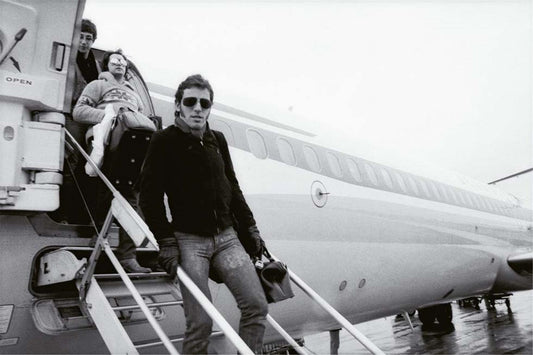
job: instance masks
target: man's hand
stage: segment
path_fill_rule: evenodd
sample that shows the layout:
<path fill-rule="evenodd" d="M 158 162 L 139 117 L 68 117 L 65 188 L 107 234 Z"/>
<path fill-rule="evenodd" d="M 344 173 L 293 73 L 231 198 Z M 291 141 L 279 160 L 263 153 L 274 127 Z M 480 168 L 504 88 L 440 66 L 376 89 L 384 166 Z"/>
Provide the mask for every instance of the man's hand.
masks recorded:
<path fill-rule="evenodd" d="M 175 237 L 167 237 L 169 238 L 164 238 L 158 241 L 160 250 L 159 249 L 158 261 L 160 266 L 168 273 L 173 277 L 177 274 L 177 268 L 179 264 L 179 251 L 177 241 Z"/>
<path fill-rule="evenodd" d="M 254 249 L 249 251 L 251 251 L 250 256 L 252 257 L 256 257 L 260 259 L 261 259 L 263 251 L 265 244 L 263 240 L 260 235 L 259 231 L 256 225 L 255 225 L 248 227 L 248 230 L 250 238 L 251 245 L 249 246 Z"/>

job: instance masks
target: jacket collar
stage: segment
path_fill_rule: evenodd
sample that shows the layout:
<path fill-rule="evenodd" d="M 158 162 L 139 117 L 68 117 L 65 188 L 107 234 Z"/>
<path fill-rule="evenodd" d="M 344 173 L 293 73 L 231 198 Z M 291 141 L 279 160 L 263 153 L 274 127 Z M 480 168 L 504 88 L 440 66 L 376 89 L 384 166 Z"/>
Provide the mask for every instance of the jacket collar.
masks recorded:
<path fill-rule="evenodd" d="M 205 138 L 206 134 L 210 134 L 211 130 L 209 129 L 209 125 L 206 121 L 206 125 L 200 130 L 196 131 L 191 130 L 191 129 L 180 117 L 176 117 L 174 122 L 176 127 L 182 131 L 183 132 L 189 134 L 198 139 L 202 140 Z"/>

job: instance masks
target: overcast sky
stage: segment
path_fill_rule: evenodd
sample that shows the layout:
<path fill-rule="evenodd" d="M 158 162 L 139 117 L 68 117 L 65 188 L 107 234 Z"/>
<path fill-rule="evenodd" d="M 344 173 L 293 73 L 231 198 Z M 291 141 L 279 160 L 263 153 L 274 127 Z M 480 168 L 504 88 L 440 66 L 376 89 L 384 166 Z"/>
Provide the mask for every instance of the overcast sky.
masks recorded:
<path fill-rule="evenodd" d="M 348 140 L 368 142 L 416 160 L 428 161 L 443 168 L 453 170 L 485 182 L 533 167 L 532 80 L 533 10 L 529 0 L 473 1 L 302 1 L 227 1 L 211 2 L 87 0 L 85 15 L 98 25 L 98 38 L 94 46 L 104 49 L 122 48 L 141 70 L 146 80 L 175 88 L 188 74 L 201 73 L 211 81 L 220 102 L 260 113 L 265 106 L 296 114 L 318 122 L 321 129 L 338 132 Z M 500 186 L 531 201 L 532 173 Z"/>

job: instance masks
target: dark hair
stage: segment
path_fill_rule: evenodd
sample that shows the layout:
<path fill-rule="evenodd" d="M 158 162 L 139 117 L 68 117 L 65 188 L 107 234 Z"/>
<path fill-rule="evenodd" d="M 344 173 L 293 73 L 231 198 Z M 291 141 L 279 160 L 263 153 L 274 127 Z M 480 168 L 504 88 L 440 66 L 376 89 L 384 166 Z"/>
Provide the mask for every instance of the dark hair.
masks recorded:
<path fill-rule="evenodd" d="M 92 34 L 93 35 L 93 39 L 94 41 L 97 37 L 97 31 L 96 26 L 93 22 L 88 19 L 82 19 L 81 28 L 81 32 L 87 32 Z"/>
<path fill-rule="evenodd" d="M 127 61 L 128 61 L 126 57 L 123 53 L 121 49 L 119 49 L 115 51 L 111 51 L 105 52 L 105 53 L 102 60 L 102 71 L 107 71 L 109 70 L 108 66 L 109 60 L 111 55 L 116 54 L 120 55 Z M 125 70 L 125 75 L 128 71 L 128 65 Z"/>
<path fill-rule="evenodd" d="M 209 82 L 205 79 L 199 74 L 195 74 L 188 77 L 180 84 L 175 94 L 175 103 L 180 103 L 183 96 L 185 90 L 191 88 L 207 89 L 210 94 L 210 99 L 213 103 L 214 94 L 213 90 Z"/>

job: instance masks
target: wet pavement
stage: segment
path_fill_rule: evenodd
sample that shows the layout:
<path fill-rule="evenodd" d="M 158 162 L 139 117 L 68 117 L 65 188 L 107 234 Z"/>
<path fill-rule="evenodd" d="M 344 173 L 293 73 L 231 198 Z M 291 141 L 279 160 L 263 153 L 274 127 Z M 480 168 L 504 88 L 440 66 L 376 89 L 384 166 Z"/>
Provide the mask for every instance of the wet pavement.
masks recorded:
<path fill-rule="evenodd" d="M 453 311 L 453 326 L 445 328 L 436 325 L 428 329 L 422 326 L 417 315 L 410 317 L 415 331 L 410 330 L 408 322 L 402 318 L 390 317 L 356 325 L 355 327 L 386 353 L 421 354 L 533 354 L 533 291 L 516 292 L 510 299 L 510 311 L 503 301 L 497 301 L 494 309 L 488 309 L 483 301 L 479 306 L 479 310 L 470 305 L 461 307 L 455 301 L 452 305 Z M 323 333 L 305 338 L 305 346 L 311 353 L 320 354 L 329 354 L 330 350 L 329 333 Z M 339 354 L 366 354 L 370 353 L 349 334 L 343 330 L 340 333 L 340 341 Z"/>

